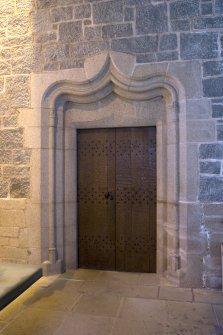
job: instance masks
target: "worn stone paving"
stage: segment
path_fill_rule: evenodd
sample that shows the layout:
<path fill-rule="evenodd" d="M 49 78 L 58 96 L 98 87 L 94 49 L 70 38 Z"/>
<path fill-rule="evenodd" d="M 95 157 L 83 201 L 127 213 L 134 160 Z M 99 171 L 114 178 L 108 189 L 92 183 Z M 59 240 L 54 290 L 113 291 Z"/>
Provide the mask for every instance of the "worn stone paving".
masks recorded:
<path fill-rule="evenodd" d="M 122 273 L 80 269 L 68 272 L 59 276 L 43 277 L 13 302 L 0 312 L 0 335 L 7 335 L 87 335 L 130 335 L 173 335 L 223 335 L 223 292 L 199 289 L 179 288 L 172 286 L 165 280 L 154 274 Z"/>

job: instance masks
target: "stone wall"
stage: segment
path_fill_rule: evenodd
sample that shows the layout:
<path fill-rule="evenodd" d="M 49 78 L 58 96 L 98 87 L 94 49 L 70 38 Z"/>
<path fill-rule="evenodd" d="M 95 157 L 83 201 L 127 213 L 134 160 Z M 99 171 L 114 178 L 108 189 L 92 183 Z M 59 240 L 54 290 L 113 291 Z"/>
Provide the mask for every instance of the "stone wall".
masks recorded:
<path fill-rule="evenodd" d="M 19 117 L 21 112 L 31 113 L 30 104 L 30 82 L 32 73 L 42 73 L 74 68 L 83 68 L 85 59 L 109 49 L 135 55 L 137 64 L 163 62 L 184 64 L 188 61 L 196 61 L 200 64 L 203 86 L 203 105 L 197 100 L 190 101 L 188 121 L 188 141 L 193 149 L 189 155 L 196 155 L 194 168 L 200 175 L 191 188 L 191 200 L 201 207 L 202 212 L 199 216 L 200 231 L 206 244 L 205 250 L 201 252 L 203 259 L 203 285 L 215 287 L 220 285 L 220 244 L 223 240 L 223 210 L 221 206 L 223 202 L 223 32 L 223 0 L 115 0 L 111 1 L 89 0 L 0 0 L 0 167 L 0 197 L 14 202 L 15 206 L 19 198 L 31 198 L 32 190 L 29 180 L 32 152 L 24 140 L 25 129 Z M 29 257 L 28 242 L 24 243 L 23 233 L 16 235 L 20 242 L 13 245 L 14 234 L 5 233 L 4 225 L 11 229 L 10 219 L 0 221 L 1 234 L 0 255 L 5 255 L 6 246 L 12 245 L 11 256 L 1 256 L 1 260 L 9 259 L 13 261 L 22 260 L 26 262 L 34 261 Z M 15 227 L 28 225 L 22 215 L 16 222 Z M 17 257 L 18 249 L 25 250 L 26 256 Z M 211 103 L 212 109 L 211 114 L 209 107 Z M 12 217 L 9 210 L 7 216 Z"/>

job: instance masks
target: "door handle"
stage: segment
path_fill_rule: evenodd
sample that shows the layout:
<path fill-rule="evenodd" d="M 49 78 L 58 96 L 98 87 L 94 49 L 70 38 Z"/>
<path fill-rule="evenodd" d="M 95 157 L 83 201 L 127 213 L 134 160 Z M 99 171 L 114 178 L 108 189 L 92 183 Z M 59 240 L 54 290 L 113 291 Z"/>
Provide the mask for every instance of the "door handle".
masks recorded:
<path fill-rule="evenodd" d="M 113 200 L 113 196 L 112 192 L 108 192 L 104 193 L 105 200 L 106 199 L 108 199 Z"/>

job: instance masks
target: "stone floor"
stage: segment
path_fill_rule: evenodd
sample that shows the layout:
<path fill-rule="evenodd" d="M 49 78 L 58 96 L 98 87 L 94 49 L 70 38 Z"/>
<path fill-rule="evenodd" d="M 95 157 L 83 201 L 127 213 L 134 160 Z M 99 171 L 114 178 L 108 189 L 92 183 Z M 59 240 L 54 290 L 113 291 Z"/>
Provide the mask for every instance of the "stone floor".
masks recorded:
<path fill-rule="evenodd" d="M 75 270 L 59 276 L 43 277 L 19 297 L 0 312 L 0 335 L 103 335 L 190 335 L 223 335 L 223 293 L 219 291 L 210 291 L 199 289 L 183 289 L 170 286 L 156 275 L 150 274 L 144 274 L 108 272 L 89 270 Z"/>

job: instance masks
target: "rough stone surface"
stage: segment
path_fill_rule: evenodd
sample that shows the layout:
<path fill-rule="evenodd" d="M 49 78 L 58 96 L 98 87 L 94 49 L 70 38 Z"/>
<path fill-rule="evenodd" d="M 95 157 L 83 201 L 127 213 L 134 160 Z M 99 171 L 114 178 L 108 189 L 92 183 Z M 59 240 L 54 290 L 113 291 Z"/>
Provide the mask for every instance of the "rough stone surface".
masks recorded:
<path fill-rule="evenodd" d="M 124 52 L 131 53 L 129 52 L 138 53 L 152 52 L 157 51 L 158 45 L 158 38 L 155 36 L 143 36 L 141 37 L 132 38 L 126 39 L 128 38 L 123 38 L 115 40 L 115 38 L 112 42 L 112 50 L 122 52 Z"/>
<path fill-rule="evenodd" d="M 177 48 L 177 35 L 175 34 L 169 34 L 165 35 L 162 35 L 160 39 L 160 50 L 173 50 Z"/>
<path fill-rule="evenodd" d="M 221 168 L 221 163 L 217 161 L 218 162 L 200 162 L 200 172 L 206 174 L 220 174 Z"/>
<path fill-rule="evenodd" d="M 76 42 L 82 39 L 83 36 L 82 25 L 80 21 L 76 22 L 61 23 L 59 27 L 59 40 L 63 42 Z"/>
<path fill-rule="evenodd" d="M 200 179 L 200 184 L 199 199 L 200 201 L 209 202 L 223 202 L 223 194 L 222 189 L 223 191 L 223 178 L 217 177 L 203 177 L 203 175 Z"/>
<path fill-rule="evenodd" d="M 219 97 L 223 96 L 223 77 L 218 77 L 216 78 L 211 78 L 203 80 L 203 86 L 204 96 L 209 97 Z"/>
<path fill-rule="evenodd" d="M 207 17 L 209 18 L 199 18 L 194 21 L 193 26 L 194 29 L 205 29 L 222 28 L 223 26 L 223 17 L 219 17 L 211 18 Z"/>
<path fill-rule="evenodd" d="M 214 104 L 212 107 L 212 117 L 215 118 L 222 118 L 223 116 L 223 105 L 219 104 Z"/>
<path fill-rule="evenodd" d="M 19 75 L 19 76 L 12 77 L 8 77 L 6 80 L 6 91 L 7 97 L 10 101 L 11 102 L 11 106 L 16 107 L 28 107 L 30 102 L 30 78 L 27 76 L 23 75 Z"/>
<path fill-rule="evenodd" d="M 199 14 L 199 0 L 188 0 L 186 1 L 176 1 L 170 4 L 170 18 L 173 19 L 181 19 L 195 16 Z"/>
<path fill-rule="evenodd" d="M 70 56 L 79 57 L 85 57 L 90 56 L 101 53 L 103 51 L 108 49 L 108 43 L 105 41 L 97 42 L 93 43 L 87 42 L 76 44 L 78 45 L 71 46 L 70 51 Z"/>
<path fill-rule="evenodd" d="M 91 6 L 89 5 L 82 5 L 75 7 L 74 11 L 74 15 L 75 19 L 80 19 L 89 18 L 91 15 Z"/>
<path fill-rule="evenodd" d="M 84 30 L 84 36 L 87 41 L 92 41 L 97 40 L 102 38 L 102 28 L 100 27 L 86 27 Z"/>
<path fill-rule="evenodd" d="M 126 7 L 124 13 L 124 20 L 127 21 L 133 21 L 134 19 L 134 11 L 132 7 Z"/>
<path fill-rule="evenodd" d="M 200 146 L 199 155 L 200 159 L 223 159 L 223 144 L 218 144 L 219 143 L 215 144 L 201 144 Z"/>
<path fill-rule="evenodd" d="M 14 150 L 12 154 L 12 159 L 14 164 L 21 164 L 23 165 L 28 164 L 30 163 L 31 151 L 29 150 Z"/>
<path fill-rule="evenodd" d="M 223 141 L 223 125 L 218 125 L 217 128 L 217 138 L 219 141 Z"/>
<path fill-rule="evenodd" d="M 213 58 L 217 57 L 218 53 L 218 45 L 217 41 L 218 35 L 215 33 L 182 33 L 180 37 L 180 45 L 181 55 L 182 59 L 188 60 L 193 59 L 204 59 Z"/>
<path fill-rule="evenodd" d="M 71 7 L 61 7 L 63 8 L 55 9 L 54 9 L 51 11 L 52 21 L 53 22 L 67 21 L 72 19 L 73 15 L 73 8 Z"/>
<path fill-rule="evenodd" d="M 16 149 L 22 147 L 23 145 L 23 129 L 19 129 L 1 130 L 0 133 L 0 143 L 2 148 L 12 148 Z"/>
<path fill-rule="evenodd" d="M 44 56 L 47 63 L 50 62 L 58 61 L 62 60 L 66 58 L 68 58 L 69 54 L 69 49 L 67 45 L 65 44 L 58 45 L 56 44 L 51 44 L 50 46 L 46 46 L 44 50 Z"/>
<path fill-rule="evenodd" d="M 28 198 L 30 194 L 30 183 L 29 178 L 12 178 L 10 185 L 10 197 L 13 198 Z"/>
<path fill-rule="evenodd" d="M 218 15 L 223 15 L 223 4 L 221 0 L 215 0 L 215 13 Z"/>
<path fill-rule="evenodd" d="M 207 61 L 209 62 L 204 62 L 203 67 L 203 71 L 204 77 L 208 76 L 212 76 L 223 75 L 223 61 Z"/>
<path fill-rule="evenodd" d="M 171 23 L 171 27 L 173 31 L 189 31 L 190 29 L 190 24 L 189 20 L 172 20 Z"/>
<path fill-rule="evenodd" d="M 136 9 L 136 27 L 138 34 L 157 33 L 164 32 L 168 31 L 167 9 L 167 8 L 166 4 L 161 4 L 159 5 L 149 5 L 144 7 L 140 7 Z"/>
<path fill-rule="evenodd" d="M 133 33 L 132 25 L 130 24 L 115 24 L 113 25 L 107 25 L 102 27 L 102 37 L 105 38 L 109 38 L 122 37 L 131 36 Z"/>
<path fill-rule="evenodd" d="M 205 5 L 205 3 L 201 5 L 201 11 L 202 15 L 211 15 L 213 12 L 213 8 L 212 3 L 206 3 Z"/>
<path fill-rule="evenodd" d="M 111 1 L 93 4 L 93 21 L 95 24 L 106 23 L 121 22 L 123 19 L 123 7 L 121 2 L 116 0 L 117 1 Z"/>
<path fill-rule="evenodd" d="M 0 197 L 3 198 L 7 198 L 9 189 L 9 181 L 5 180 L 1 178 L 0 179 Z"/>

